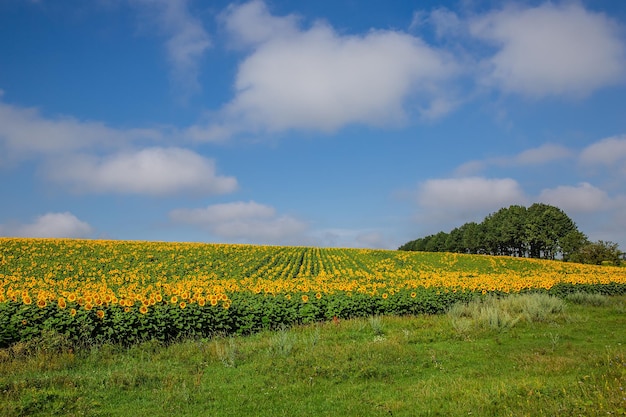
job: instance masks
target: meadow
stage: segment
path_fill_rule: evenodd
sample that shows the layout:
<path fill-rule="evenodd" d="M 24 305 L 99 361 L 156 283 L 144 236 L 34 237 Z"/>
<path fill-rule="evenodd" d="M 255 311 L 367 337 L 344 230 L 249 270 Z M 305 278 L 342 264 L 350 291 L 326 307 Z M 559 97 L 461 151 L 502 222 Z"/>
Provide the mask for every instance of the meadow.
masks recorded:
<path fill-rule="evenodd" d="M 375 316 L 345 320 L 336 320 L 262 331 L 246 336 L 233 335 L 181 340 L 173 344 L 150 340 L 128 347 L 107 343 L 73 350 L 62 337 L 47 336 L 0 350 L 0 416 L 38 416 L 391 416 L 626 416 L 626 341 L 624 337 L 626 297 L 575 293 L 563 299 L 543 294 L 527 294 L 498 299 L 489 297 L 457 307 L 448 314 L 408 316 Z"/>
<path fill-rule="evenodd" d="M 83 240 L 0 238 L 0 416 L 248 415 L 443 416 L 487 415 L 534 416 L 626 415 L 626 268 L 489 256 L 355 249 Z"/>

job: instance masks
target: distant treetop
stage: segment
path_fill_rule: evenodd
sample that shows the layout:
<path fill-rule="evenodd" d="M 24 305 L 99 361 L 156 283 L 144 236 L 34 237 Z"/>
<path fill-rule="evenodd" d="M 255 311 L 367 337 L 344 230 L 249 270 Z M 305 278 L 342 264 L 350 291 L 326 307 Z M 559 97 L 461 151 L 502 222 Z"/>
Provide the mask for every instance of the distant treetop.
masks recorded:
<path fill-rule="evenodd" d="M 475 254 L 504 255 L 511 256 L 550 259 L 589 263 L 601 263 L 607 261 L 619 265 L 621 253 L 615 243 L 602 241 L 591 244 L 585 234 L 579 231 L 576 225 L 566 213 L 557 207 L 541 203 L 536 203 L 527 208 L 516 204 L 488 215 L 481 223 L 472 222 L 466 223 L 448 233 L 442 232 L 407 242 L 398 249 L 408 251 L 449 252 Z"/>

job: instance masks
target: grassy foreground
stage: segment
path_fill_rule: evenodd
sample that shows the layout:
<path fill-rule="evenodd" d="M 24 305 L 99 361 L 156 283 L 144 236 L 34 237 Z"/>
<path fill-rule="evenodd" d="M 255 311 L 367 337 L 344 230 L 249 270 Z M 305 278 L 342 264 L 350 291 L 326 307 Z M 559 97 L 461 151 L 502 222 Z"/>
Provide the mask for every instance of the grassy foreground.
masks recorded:
<path fill-rule="evenodd" d="M 173 416 L 439 416 L 563 416 L 626 415 L 626 298 L 595 295 L 570 296 L 565 301 L 534 294 L 454 308 L 446 315 L 401 317 L 376 316 L 349 320 L 338 320 L 250 335 L 179 341 L 169 345 L 149 341 L 127 348 L 111 345 L 87 346 L 75 352 L 55 334 L 0 350 L 0 416 Z"/>

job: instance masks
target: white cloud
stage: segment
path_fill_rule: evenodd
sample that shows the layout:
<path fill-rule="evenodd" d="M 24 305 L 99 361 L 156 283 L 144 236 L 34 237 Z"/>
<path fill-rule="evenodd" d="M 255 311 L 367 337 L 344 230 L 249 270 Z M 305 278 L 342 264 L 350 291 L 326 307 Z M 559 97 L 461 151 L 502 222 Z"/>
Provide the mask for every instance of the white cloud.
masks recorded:
<path fill-rule="evenodd" d="M 177 148 L 149 148 L 138 151 L 124 152 L 104 157 L 97 157 L 81 155 L 68 157 L 50 163 L 45 170 L 46 179 L 71 186 L 78 192 L 101 193 L 129 193 L 153 195 L 164 195 L 180 193 L 207 194 L 220 194 L 232 192 L 237 188 L 237 180 L 233 177 L 217 176 L 214 161 L 189 150 Z"/>
<path fill-rule="evenodd" d="M 580 161 L 585 165 L 598 165 L 611 166 L 615 165 L 619 162 L 626 163 L 626 135 L 611 137 L 599 141 L 585 148 L 580 155 Z"/>
<path fill-rule="evenodd" d="M 163 133 L 155 129 L 129 129 L 123 130 L 111 128 L 100 122 L 80 121 L 72 117 L 63 116 L 54 118 L 44 118 L 36 108 L 27 108 L 6 104 L 0 101 L 0 146 L 4 148 L 5 154 L 4 158 L 22 157 L 31 153 L 46 154 L 52 154 L 91 148 L 102 148 L 119 147 L 132 141 L 145 140 L 159 140 L 163 138 Z"/>
<path fill-rule="evenodd" d="M 570 149 L 561 145 L 547 143 L 535 148 L 525 150 L 516 155 L 509 157 L 495 157 L 482 160 L 474 160 L 466 162 L 456 168 L 455 173 L 460 176 L 466 176 L 476 174 L 484 170 L 490 166 L 507 167 L 523 167 L 537 165 L 548 164 L 560 160 L 572 157 L 573 153 Z"/>
<path fill-rule="evenodd" d="M 220 17 L 220 19 L 230 33 L 236 45 L 241 47 L 257 45 L 274 39 L 287 38 L 298 35 L 299 30 L 298 27 L 299 18 L 295 15 L 291 15 L 280 17 L 275 17 L 271 15 L 264 2 L 259 0 L 254 0 L 245 4 L 239 5 L 231 4 Z"/>
<path fill-rule="evenodd" d="M 222 18 L 233 40 L 252 48 L 251 52 L 238 68 L 235 85 L 236 95 L 222 110 L 218 125 L 222 135 L 242 131 L 264 131 L 275 132 L 293 129 L 304 129 L 331 132 L 349 124 L 386 125 L 403 122 L 406 117 L 404 106 L 409 99 L 419 104 L 415 108 L 424 108 L 424 116 L 438 116 L 448 111 L 454 102 L 441 87 L 441 82 L 450 78 L 458 68 L 448 55 L 432 48 L 419 39 L 403 32 L 374 30 L 364 35 L 341 35 L 326 23 L 317 22 L 307 29 L 299 28 L 295 16 L 277 17 L 271 16 L 263 2 L 256 1 L 242 6 L 230 7 Z"/>
<path fill-rule="evenodd" d="M 391 249 L 391 245 L 387 238 L 383 234 L 379 232 L 363 232 L 365 233 L 360 233 L 356 236 L 355 240 L 357 244 L 356 247 L 371 248 Z"/>
<path fill-rule="evenodd" d="M 442 8 L 437 8 L 430 13 L 428 17 L 428 22 L 433 25 L 437 37 L 442 38 L 448 36 L 457 36 L 465 32 L 465 25 L 459 18 L 457 14 L 444 7 Z"/>
<path fill-rule="evenodd" d="M 552 95 L 583 96 L 603 87 L 623 82 L 626 68 L 626 48 L 619 35 L 617 24 L 604 14 L 589 11 L 576 3 L 554 4 L 549 2 L 537 7 L 527 8 L 513 6 L 475 18 L 469 23 L 470 33 L 480 39 L 490 42 L 499 48 L 498 52 L 486 62 L 485 82 L 509 92 L 537 98 Z"/>
<path fill-rule="evenodd" d="M 575 186 L 559 186 L 555 188 L 542 190 L 539 197 L 539 201 L 561 208 L 567 213 L 591 213 L 604 210 L 609 209 L 611 205 L 611 200 L 606 192 L 585 182 Z"/>
<path fill-rule="evenodd" d="M 474 176 L 480 173 L 486 169 L 488 165 L 487 161 L 476 160 L 472 160 L 462 164 L 456 168 L 454 172 L 456 176 L 463 177 L 469 177 Z"/>
<path fill-rule="evenodd" d="M 346 229 L 332 228 L 330 229 L 320 229 L 311 232 L 310 244 L 315 246 L 322 247 L 359 248 L 380 249 L 396 249 L 398 245 L 382 232 L 374 230 Z"/>
<path fill-rule="evenodd" d="M 532 165 L 545 164 L 572 156 L 572 152 L 567 148 L 563 146 L 554 144 L 545 144 L 535 148 L 529 149 L 522 152 L 517 155 L 511 160 L 514 164 L 523 166 Z"/>
<path fill-rule="evenodd" d="M 253 243 L 278 244 L 296 244 L 305 240 L 304 234 L 309 227 L 306 223 L 291 216 L 285 215 L 278 216 L 274 208 L 251 201 L 249 202 L 239 202 L 211 205 L 205 208 L 191 209 L 177 209 L 170 212 L 169 217 L 174 223 L 187 224 L 202 228 L 223 239 L 241 241 Z"/>
<path fill-rule="evenodd" d="M 44 238 L 83 238 L 90 237 L 93 233 L 93 228 L 87 223 L 78 219 L 76 216 L 68 212 L 61 213 L 48 213 L 37 217 L 33 223 L 29 224 L 20 224 L 0 225 L 0 233 L 6 236 Z"/>
<path fill-rule="evenodd" d="M 497 209 L 514 204 L 525 204 L 527 199 L 519 184 L 514 180 L 509 178 L 499 179 L 491 179 L 480 177 L 467 177 L 465 178 L 437 179 L 428 180 L 419 185 L 417 201 L 421 209 L 422 214 L 429 218 L 435 218 L 440 221 L 460 219 L 480 215 L 484 216 Z"/>
<path fill-rule="evenodd" d="M 131 3 L 139 6 L 168 38 L 165 45 L 173 79 L 184 99 L 200 90 L 201 86 L 198 80 L 199 72 L 199 62 L 206 51 L 211 45 L 211 41 L 200 20 L 193 16 L 189 10 L 187 0 L 131 0 Z"/>

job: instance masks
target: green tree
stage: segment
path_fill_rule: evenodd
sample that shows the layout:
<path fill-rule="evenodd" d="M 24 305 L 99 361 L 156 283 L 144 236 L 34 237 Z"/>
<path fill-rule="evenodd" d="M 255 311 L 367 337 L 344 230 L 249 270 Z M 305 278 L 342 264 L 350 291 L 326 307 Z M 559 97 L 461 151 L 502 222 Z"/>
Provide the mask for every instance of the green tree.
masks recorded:
<path fill-rule="evenodd" d="M 577 231 L 572 231 L 563 237 L 560 241 L 560 245 L 562 253 L 562 257 L 564 261 L 575 261 L 577 255 L 581 250 L 582 248 L 590 243 L 586 235 L 580 231 L 576 230 Z"/>
<path fill-rule="evenodd" d="M 445 251 L 450 252 L 464 253 L 465 249 L 463 246 L 463 231 L 459 228 L 454 228 L 448 235 L 445 244 Z"/>
<path fill-rule="evenodd" d="M 485 248 L 483 244 L 483 231 L 482 226 L 475 222 L 470 222 L 465 224 L 459 228 L 462 232 L 462 245 L 464 249 L 464 252 L 472 254 L 485 253 Z"/>
<path fill-rule="evenodd" d="M 477 254 L 480 253 L 526 257 L 554 259 L 561 255 L 564 260 L 571 260 L 588 242 L 586 236 L 578 231 L 576 224 L 559 208 L 541 203 L 535 203 L 528 208 L 518 205 L 503 208 L 489 215 L 480 223 L 470 222 L 452 230 L 449 234 L 442 232 L 409 242 L 398 249 L 405 250 L 430 251 L 436 252 L 445 251 Z"/>
<path fill-rule="evenodd" d="M 534 258 L 540 258 L 555 259 L 556 255 L 561 252 L 560 240 L 565 238 L 568 234 L 577 230 L 575 223 L 559 208 L 549 205 L 541 203 L 535 203 L 527 209 L 527 218 L 525 230 L 530 256 Z"/>
<path fill-rule="evenodd" d="M 598 242 L 588 243 L 580 248 L 579 251 L 571 256 L 572 260 L 576 262 L 599 265 L 606 263 L 617 265 L 621 265 L 621 258 L 622 253 L 619 248 L 617 243 L 599 240 Z"/>
<path fill-rule="evenodd" d="M 431 236 L 427 244 L 426 243 L 425 251 L 430 252 L 444 252 L 446 244 L 447 237 L 448 239 L 448 234 L 442 231 Z"/>

